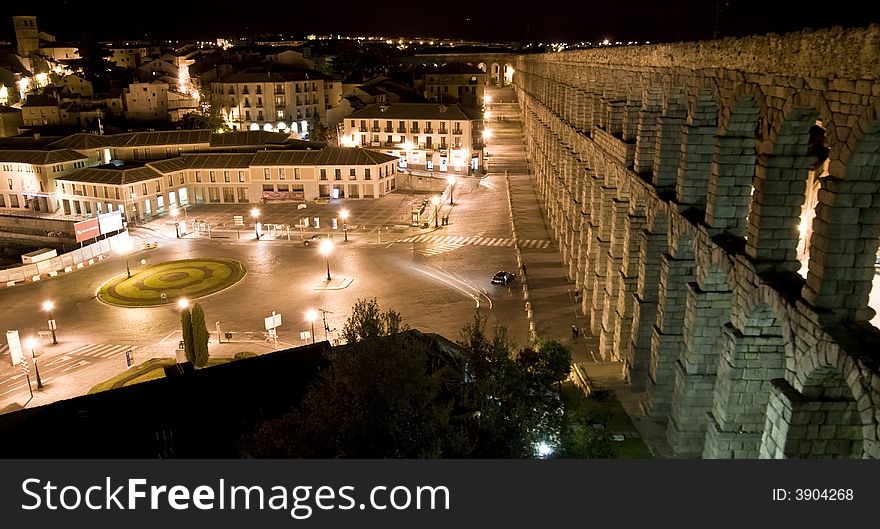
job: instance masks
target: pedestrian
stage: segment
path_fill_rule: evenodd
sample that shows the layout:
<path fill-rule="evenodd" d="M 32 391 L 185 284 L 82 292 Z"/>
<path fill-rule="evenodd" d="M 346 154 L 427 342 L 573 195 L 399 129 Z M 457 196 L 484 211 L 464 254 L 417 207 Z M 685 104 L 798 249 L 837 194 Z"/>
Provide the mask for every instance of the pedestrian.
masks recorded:
<path fill-rule="evenodd" d="M 580 296 L 579 291 L 576 291 L 574 295 L 574 300 L 576 304 L 579 304 L 580 302 Z"/>
<path fill-rule="evenodd" d="M 525 263 L 522 263 L 522 270 L 523 276 L 527 275 L 527 268 Z"/>
<path fill-rule="evenodd" d="M 579 334 L 579 330 L 577 326 L 573 323 L 571 331 L 572 335 L 572 338 L 575 342 L 577 339 Z"/>

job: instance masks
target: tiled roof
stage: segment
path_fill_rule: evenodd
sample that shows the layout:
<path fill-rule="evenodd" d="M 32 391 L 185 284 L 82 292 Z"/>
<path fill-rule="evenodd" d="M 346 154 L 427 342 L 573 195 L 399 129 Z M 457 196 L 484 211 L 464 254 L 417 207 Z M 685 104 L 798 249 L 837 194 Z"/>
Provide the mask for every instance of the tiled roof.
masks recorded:
<path fill-rule="evenodd" d="M 10 150 L 0 151 L 0 161 L 14 163 L 25 163 L 43 165 L 66 162 L 68 161 L 88 159 L 88 156 L 72 149 L 65 149 L 61 150 L 48 151 L 32 150 Z"/>
<path fill-rule="evenodd" d="M 190 169 L 231 168 L 245 168 L 249 167 L 255 155 L 250 153 L 242 154 L 234 153 L 230 154 L 218 153 L 208 153 L 204 154 L 186 154 L 181 157 L 182 162 Z"/>
<path fill-rule="evenodd" d="M 290 138 L 290 134 L 284 133 L 261 131 L 233 131 L 235 132 L 216 133 L 212 133 L 210 139 L 210 145 L 213 147 L 218 146 L 244 146 L 274 144 L 281 144 Z"/>
<path fill-rule="evenodd" d="M 31 107 L 54 106 L 58 106 L 58 100 L 50 96 L 39 94 L 32 94 L 27 97 L 26 101 L 21 107 Z"/>
<path fill-rule="evenodd" d="M 386 119 L 443 120 L 477 120 L 481 119 L 480 113 L 463 107 L 457 104 L 449 105 L 444 105 L 436 103 L 394 103 L 385 105 L 377 104 L 370 105 L 349 115 L 346 119 Z"/>
<path fill-rule="evenodd" d="M 180 157 L 170 158 L 170 159 L 148 162 L 146 165 L 155 169 L 163 173 L 166 173 L 183 170 L 188 168 L 187 163 Z"/>
<path fill-rule="evenodd" d="M 397 160 L 396 157 L 373 151 L 359 148 L 337 147 L 327 146 L 320 150 L 302 151 L 261 151 L 255 154 L 251 165 L 256 166 L 303 165 L 345 166 L 368 165 L 375 165 Z"/>
<path fill-rule="evenodd" d="M 481 74 L 485 75 L 487 73 L 474 66 L 463 63 L 448 63 L 436 68 L 427 70 L 426 74 Z"/>
<path fill-rule="evenodd" d="M 63 138 L 48 145 L 49 149 L 68 148 L 91 149 L 110 146 L 112 142 L 112 137 L 86 133 L 77 133 Z"/>
<path fill-rule="evenodd" d="M 0 150 L 29 150 L 46 149 L 50 144 L 63 138 L 59 136 L 46 136 L 36 139 L 32 136 L 18 136 L 16 137 L 0 137 Z"/>
<path fill-rule="evenodd" d="M 323 76 L 319 72 L 309 71 L 268 71 L 260 69 L 250 69 L 232 73 L 221 78 L 218 82 L 223 83 L 250 83 L 285 82 L 309 80 L 322 80 Z"/>
<path fill-rule="evenodd" d="M 149 167 L 146 166 L 127 169 L 107 168 L 86 168 L 61 177 L 56 178 L 56 180 L 63 181 L 82 183 L 121 185 L 131 184 L 156 178 L 162 176 L 158 171 Z"/>
<path fill-rule="evenodd" d="M 211 131 L 206 129 L 199 129 L 196 130 L 162 131 L 144 132 L 136 132 L 120 134 L 114 136 L 113 145 L 119 147 L 138 147 L 147 146 L 170 145 L 209 144 L 211 136 Z"/>

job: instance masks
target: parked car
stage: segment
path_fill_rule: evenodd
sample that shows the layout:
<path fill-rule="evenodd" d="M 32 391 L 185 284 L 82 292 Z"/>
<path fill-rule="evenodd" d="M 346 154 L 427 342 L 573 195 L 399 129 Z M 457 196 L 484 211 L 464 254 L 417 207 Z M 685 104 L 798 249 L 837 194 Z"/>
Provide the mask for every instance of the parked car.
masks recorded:
<path fill-rule="evenodd" d="M 147 250 L 150 249 L 154 249 L 158 247 L 158 242 L 154 241 L 150 242 L 147 242 L 143 243 L 143 249 Z"/>
<path fill-rule="evenodd" d="M 504 271 L 499 271 L 491 278 L 491 283 L 494 285 L 507 285 L 515 280 L 515 275 L 512 273 Z"/>
<path fill-rule="evenodd" d="M 324 239 L 329 239 L 329 235 L 320 234 L 316 234 L 311 236 L 304 239 L 303 244 L 306 248 L 312 245 L 316 245 L 320 244 L 320 241 Z"/>

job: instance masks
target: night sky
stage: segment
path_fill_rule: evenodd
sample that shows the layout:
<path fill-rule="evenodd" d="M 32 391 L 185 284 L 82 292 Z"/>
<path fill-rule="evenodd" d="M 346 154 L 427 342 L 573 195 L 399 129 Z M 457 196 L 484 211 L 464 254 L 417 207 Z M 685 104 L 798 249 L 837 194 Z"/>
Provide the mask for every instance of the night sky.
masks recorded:
<path fill-rule="evenodd" d="M 98 40 L 148 38 L 194 38 L 211 39 L 223 36 L 251 36 L 261 33 L 277 33 L 296 38 L 312 33 L 325 34 L 441 37 L 488 41 L 595 41 L 608 38 L 612 40 L 666 42 L 709 39 L 713 34 L 716 0 L 584 0 L 576 2 L 527 2 L 528 9 L 517 8 L 525 1 L 490 2 L 486 1 L 436 2 L 436 7 L 427 7 L 433 2 L 390 1 L 376 2 L 344 0 L 320 1 L 226 1 L 139 2 L 137 13 L 120 0 L 47 0 L 23 8 L 6 1 L 0 10 L 0 39 L 13 40 L 11 17 L 15 14 L 36 14 L 40 28 L 62 39 L 75 39 L 88 35 Z M 808 27 L 821 28 L 834 26 L 857 27 L 880 22 L 880 2 L 873 0 L 834 0 L 817 9 L 815 0 L 727 0 L 719 21 L 719 36 L 740 36 L 772 32 L 783 33 Z"/>

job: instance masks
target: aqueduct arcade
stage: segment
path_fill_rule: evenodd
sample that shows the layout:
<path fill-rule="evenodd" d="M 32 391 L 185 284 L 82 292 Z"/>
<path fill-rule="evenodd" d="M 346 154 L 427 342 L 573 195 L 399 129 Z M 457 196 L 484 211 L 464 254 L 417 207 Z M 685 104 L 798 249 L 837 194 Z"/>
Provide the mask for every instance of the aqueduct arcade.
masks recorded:
<path fill-rule="evenodd" d="M 629 385 L 645 392 L 642 407 L 645 414 L 665 421 L 667 441 L 679 456 L 715 458 L 802 457 L 880 458 L 880 332 L 870 323 L 876 312 L 870 306 L 880 228 L 880 26 L 863 29 L 821 31 L 693 43 L 583 50 L 518 57 L 513 79 L 524 122 L 526 147 L 546 216 L 603 358 L 622 361 Z"/>

